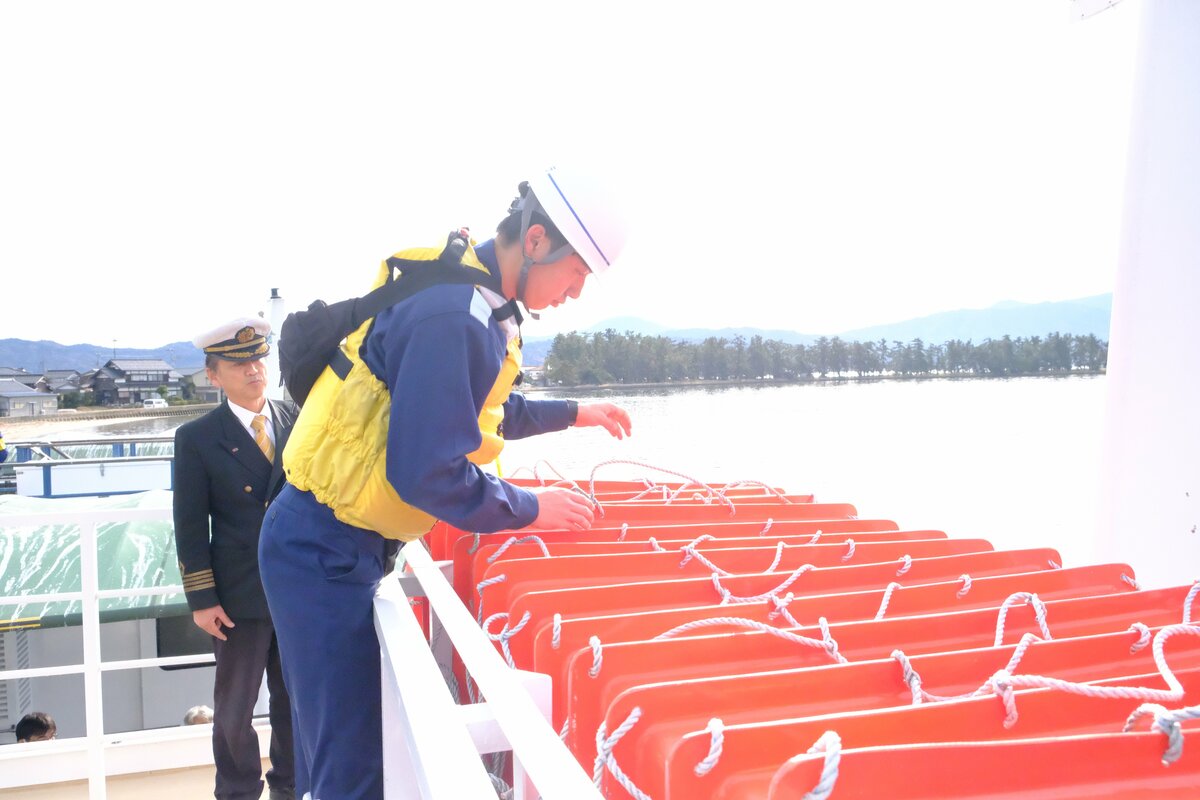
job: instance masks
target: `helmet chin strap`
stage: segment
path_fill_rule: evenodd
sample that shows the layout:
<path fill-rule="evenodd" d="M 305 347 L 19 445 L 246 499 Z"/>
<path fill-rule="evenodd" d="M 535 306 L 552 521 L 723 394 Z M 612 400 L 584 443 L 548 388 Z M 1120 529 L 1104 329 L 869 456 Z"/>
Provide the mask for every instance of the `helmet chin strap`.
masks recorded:
<path fill-rule="evenodd" d="M 520 238 L 522 249 L 523 261 L 519 273 L 515 299 L 524 307 L 527 315 L 536 321 L 541 317 L 529 309 L 525 299 L 525 294 L 530 270 L 532 266 L 542 264 L 553 263 L 574 253 L 574 248 L 569 244 L 565 244 L 551 252 L 546 257 L 536 260 L 524 252 L 525 240 L 534 208 L 538 206 L 535 198 L 531 203 L 528 197 L 521 197 L 521 227 Z"/>
<path fill-rule="evenodd" d="M 526 315 L 535 320 L 541 319 L 539 315 L 529 309 L 525 299 L 525 292 L 531 267 L 535 265 L 553 263 L 574 253 L 574 249 L 570 244 L 566 244 L 556 249 L 542 259 L 536 260 L 527 255 L 523 255 L 523 260 L 518 279 L 515 299 L 522 304 L 526 311 Z"/>

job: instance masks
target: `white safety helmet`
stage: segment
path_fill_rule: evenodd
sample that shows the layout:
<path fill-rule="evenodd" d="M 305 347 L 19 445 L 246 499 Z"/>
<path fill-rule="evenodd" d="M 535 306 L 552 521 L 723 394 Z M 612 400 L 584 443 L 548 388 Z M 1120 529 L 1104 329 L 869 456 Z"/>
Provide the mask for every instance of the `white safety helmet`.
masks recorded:
<path fill-rule="evenodd" d="M 626 229 L 614 197 L 604 184 L 593 175 L 551 167 L 532 176 L 527 183 L 540 209 L 563 235 L 571 246 L 581 257 L 594 274 L 599 274 L 608 269 L 617 258 L 626 241 Z"/>

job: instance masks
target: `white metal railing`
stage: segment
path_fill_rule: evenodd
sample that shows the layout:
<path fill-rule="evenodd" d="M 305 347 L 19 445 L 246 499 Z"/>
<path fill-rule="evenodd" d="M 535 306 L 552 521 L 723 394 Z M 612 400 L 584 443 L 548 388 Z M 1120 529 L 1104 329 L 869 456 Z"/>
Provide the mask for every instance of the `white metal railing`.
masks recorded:
<path fill-rule="evenodd" d="M 511 750 L 514 755 L 514 795 L 517 800 L 540 797 L 550 800 L 598 800 L 601 796 L 550 725 L 551 684 L 548 676 L 509 668 L 451 587 L 451 562 L 434 562 L 423 546 L 413 544 L 402 551 L 409 572 L 397 571 L 382 582 L 375 598 L 375 619 L 382 655 L 385 786 L 386 800 L 473 800 L 497 796 L 478 755 Z M 75 524 L 79 528 L 81 591 L 2 597 L 0 604 L 78 600 L 82 606 L 83 663 L 0 671 L 0 681 L 82 673 L 85 693 L 85 736 L 0 748 L 0 787 L 57 782 L 79 774 L 77 759 L 84 755 L 90 800 L 106 799 L 106 775 L 212 762 L 208 726 L 105 735 L 103 728 L 102 674 L 107 671 L 213 662 L 212 655 L 165 657 L 103 662 L 100 641 L 100 600 L 113 597 L 169 595 L 183 591 L 181 586 L 100 590 L 97 557 L 98 527 L 105 523 L 171 520 L 170 508 L 48 513 L 0 516 L 3 527 Z M 486 701 L 458 706 L 448 690 L 439 661 L 412 613 L 408 598 L 428 596 L 432 623 L 447 634 Z M 265 747 L 270 727 L 256 725 L 261 743 Z"/>
<path fill-rule="evenodd" d="M 0 671 L 0 681 L 72 674 L 83 674 L 85 710 L 85 737 L 0 750 L 0 770 L 17 769 L 28 770 L 29 760 L 36 752 L 50 758 L 75 759 L 81 751 L 79 744 L 82 739 L 90 800 L 105 800 L 106 750 L 139 738 L 128 734 L 105 735 L 103 727 L 102 673 L 109 671 L 173 665 L 212 663 L 213 655 L 203 655 L 149 658 L 107 662 L 102 660 L 100 636 L 100 599 L 130 596 L 165 596 L 182 592 L 182 585 L 136 589 L 100 590 L 97 556 L 97 528 L 105 523 L 171 520 L 172 510 L 167 509 L 125 509 L 0 516 L 4 527 L 18 528 L 45 525 L 77 525 L 80 539 L 81 591 L 36 595 L 19 595 L 0 598 L 0 604 L 10 605 L 49 601 L 80 601 L 82 608 L 81 626 L 83 647 L 83 662 L 78 664 Z M 188 740 L 200 738 L 201 730 L 148 738 L 150 744 L 154 738 Z M 60 770 L 57 780 L 64 779 Z"/>
<path fill-rule="evenodd" d="M 414 542 L 401 551 L 411 575 L 394 574 L 380 585 L 375 601 L 376 625 L 382 651 L 385 800 L 474 800 L 497 796 L 477 754 L 509 750 L 514 754 L 514 799 L 542 797 L 546 800 L 598 800 L 602 797 L 550 724 L 550 677 L 509 668 L 455 592 L 444 574 L 447 562 L 435 562 L 424 547 Z M 431 612 L 450 639 L 486 702 L 457 706 L 408 604 L 409 592 L 418 587 L 428 598 Z"/>

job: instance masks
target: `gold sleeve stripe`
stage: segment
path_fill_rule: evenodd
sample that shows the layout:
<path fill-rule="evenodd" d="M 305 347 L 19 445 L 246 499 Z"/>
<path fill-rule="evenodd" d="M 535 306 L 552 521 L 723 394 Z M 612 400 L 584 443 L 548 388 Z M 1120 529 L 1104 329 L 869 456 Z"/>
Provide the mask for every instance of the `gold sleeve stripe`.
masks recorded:
<path fill-rule="evenodd" d="M 185 587 L 199 583 L 210 582 L 214 580 L 214 578 L 211 574 L 206 576 L 201 576 L 184 580 L 183 584 Z"/>
<path fill-rule="evenodd" d="M 215 588 L 215 582 L 209 581 L 207 583 L 189 586 L 185 586 L 185 592 L 188 593 L 205 590 L 211 588 Z"/>
<path fill-rule="evenodd" d="M 194 578 L 211 576 L 214 572 L 210 569 L 195 572 L 187 573 L 182 576 L 185 580 Z"/>

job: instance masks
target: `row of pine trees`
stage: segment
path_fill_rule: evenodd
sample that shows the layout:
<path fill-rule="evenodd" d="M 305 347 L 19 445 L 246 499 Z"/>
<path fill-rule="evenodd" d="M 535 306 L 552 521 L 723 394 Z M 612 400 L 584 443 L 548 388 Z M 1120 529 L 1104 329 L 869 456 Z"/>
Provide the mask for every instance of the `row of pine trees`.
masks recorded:
<path fill-rule="evenodd" d="M 711 337 L 697 343 L 610 329 L 599 333 L 569 333 L 556 336 L 545 362 L 545 381 L 553 387 L 619 383 L 655 383 L 697 380 L 748 380 L 805 381 L 829 377 L 1008 376 L 1100 371 L 1107 365 L 1107 343 L 1094 336 L 1051 333 L 1044 337 L 986 339 L 979 343 L 956 340 L 930 345 L 918 338 L 908 342 L 882 340 L 871 342 L 845 341 L 837 337 L 821 337 L 811 344 L 790 344 L 757 336 Z"/>

